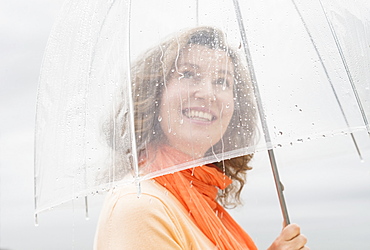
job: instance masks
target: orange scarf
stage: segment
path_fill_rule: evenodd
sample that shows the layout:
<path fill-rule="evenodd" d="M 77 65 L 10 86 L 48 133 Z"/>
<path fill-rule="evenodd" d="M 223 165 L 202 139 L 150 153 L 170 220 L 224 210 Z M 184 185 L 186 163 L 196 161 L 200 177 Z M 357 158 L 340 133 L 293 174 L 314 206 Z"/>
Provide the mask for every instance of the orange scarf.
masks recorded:
<path fill-rule="evenodd" d="M 213 165 L 209 164 L 208 166 L 200 166 L 195 168 L 169 174 L 155 178 L 156 181 L 167 189 L 176 197 L 189 213 L 189 215 L 193 221 L 198 227 L 219 249 L 226 250 L 233 250 L 246 249 L 253 250 L 257 249 L 253 241 L 250 237 L 232 218 L 220 204 L 216 200 L 218 189 L 224 189 L 233 181 L 226 176 Z M 167 146 L 163 146 L 156 153 L 155 159 L 151 167 L 156 169 L 160 169 L 164 166 L 168 166 L 189 161 L 189 156 L 177 150 Z"/>

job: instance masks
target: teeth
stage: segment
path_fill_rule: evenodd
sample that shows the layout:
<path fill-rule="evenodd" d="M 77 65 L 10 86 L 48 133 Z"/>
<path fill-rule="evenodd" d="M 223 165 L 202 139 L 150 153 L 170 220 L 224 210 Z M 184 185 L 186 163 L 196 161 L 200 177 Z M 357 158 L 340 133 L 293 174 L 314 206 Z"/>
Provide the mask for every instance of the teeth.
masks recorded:
<path fill-rule="evenodd" d="M 201 120 L 212 121 L 213 117 L 210 113 L 205 112 L 201 111 L 189 110 L 185 112 L 185 115 L 189 118 Z"/>

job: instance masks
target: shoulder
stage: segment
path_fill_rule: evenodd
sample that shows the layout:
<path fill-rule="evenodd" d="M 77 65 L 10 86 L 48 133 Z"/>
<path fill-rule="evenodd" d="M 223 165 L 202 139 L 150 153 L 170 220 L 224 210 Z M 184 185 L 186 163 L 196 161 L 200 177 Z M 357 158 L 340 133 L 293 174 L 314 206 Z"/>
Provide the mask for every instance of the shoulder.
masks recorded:
<path fill-rule="evenodd" d="M 111 201 L 109 201 L 111 208 L 112 212 L 111 216 L 114 216 L 116 220 L 118 216 L 127 221 L 143 218 L 156 218 L 166 216 L 168 216 L 169 209 L 168 208 L 169 204 L 168 199 L 164 200 L 160 198 L 162 197 L 152 193 L 145 193 L 147 192 L 139 194 L 135 193 L 121 193 L 117 195 L 110 197 Z"/>
<path fill-rule="evenodd" d="M 141 181 L 139 193 L 136 185 L 125 186 L 111 191 L 107 198 L 106 203 L 110 203 L 115 209 L 122 207 L 128 207 L 143 210 L 153 210 L 153 207 L 158 208 L 165 207 L 175 199 L 175 197 L 169 195 L 168 191 L 163 187 L 151 180 L 147 180 L 142 182 Z"/>
<path fill-rule="evenodd" d="M 146 249 L 154 244 L 160 246 L 169 246 L 161 249 L 183 249 L 183 240 L 181 236 L 181 229 L 182 225 L 177 221 L 176 207 L 172 205 L 175 202 L 170 200 L 173 198 L 168 196 L 165 189 L 157 184 L 152 182 L 146 182 L 142 184 L 142 193 L 138 195 L 135 188 L 129 187 L 125 187 L 112 191 L 107 198 L 100 217 L 96 242 L 97 245 L 109 242 L 109 246 L 126 247 L 130 247 L 134 246 L 138 249 Z M 117 249 L 114 247 L 106 249 Z"/>
<path fill-rule="evenodd" d="M 178 213 L 183 213 L 184 208 L 180 205 L 178 200 L 163 187 L 153 181 L 150 180 L 141 182 L 141 193 L 138 194 L 135 186 L 127 186 L 120 188 L 118 188 L 110 193 L 107 198 L 103 209 L 106 220 L 114 224 L 126 224 L 124 225 L 134 224 L 140 221 L 142 225 L 145 224 L 154 226 L 158 224 L 157 226 L 162 226 L 171 225 L 171 228 L 178 224 Z"/>

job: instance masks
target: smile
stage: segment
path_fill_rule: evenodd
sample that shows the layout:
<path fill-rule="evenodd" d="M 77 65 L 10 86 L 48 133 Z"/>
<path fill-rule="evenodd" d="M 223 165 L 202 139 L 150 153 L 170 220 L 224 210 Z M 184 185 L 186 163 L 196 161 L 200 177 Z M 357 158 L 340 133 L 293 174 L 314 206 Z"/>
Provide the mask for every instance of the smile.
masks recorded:
<path fill-rule="evenodd" d="M 211 114 L 211 113 L 203 111 L 190 109 L 185 109 L 183 112 L 183 113 L 187 118 L 201 121 L 205 121 L 209 122 L 214 120 L 217 118 Z"/>

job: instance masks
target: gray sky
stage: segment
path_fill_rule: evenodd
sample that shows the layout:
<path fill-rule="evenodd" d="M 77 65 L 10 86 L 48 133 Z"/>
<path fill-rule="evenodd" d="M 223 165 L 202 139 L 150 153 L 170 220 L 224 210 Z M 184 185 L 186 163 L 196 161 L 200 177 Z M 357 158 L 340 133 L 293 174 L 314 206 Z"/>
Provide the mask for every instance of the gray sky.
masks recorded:
<path fill-rule="evenodd" d="M 21 0 L 3 0 L 0 4 L 0 249 L 91 249 L 98 214 L 102 197 L 91 198 L 90 220 L 85 220 L 84 212 L 78 201 L 73 204 L 52 210 L 40 215 L 38 228 L 34 226 L 33 209 L 33 140 L 35 108 L 38 78 L 44 49 L 46 45 L 48 35 L 63 1 Z M 370 249 L 368 238 L 370 234 L 370 144 L 366 139 L 366 134 L 359 134 L 364 151 L 365 162 L 361 164 L 353 150 L 348 136 L 339 139 L 317 140 L 290 148 L 286 147 L 276 150 L 278 162 L 281 168 L 281 175 L 285 186 L 288 205 L 292 221 L 301 224 L 303 233 L 309 237 L 311 249 Z M 266 248 L 279 233 L 282 221 L 267 158 L 264 152 L 257 154 L 253 163 L 254 169 L 250 174 L 244 196 L 245 206 L 231 212 L 255 240 L 260 249 Z M 333 150 L 333 145 L 348 145 L 348 150 Z"/>

